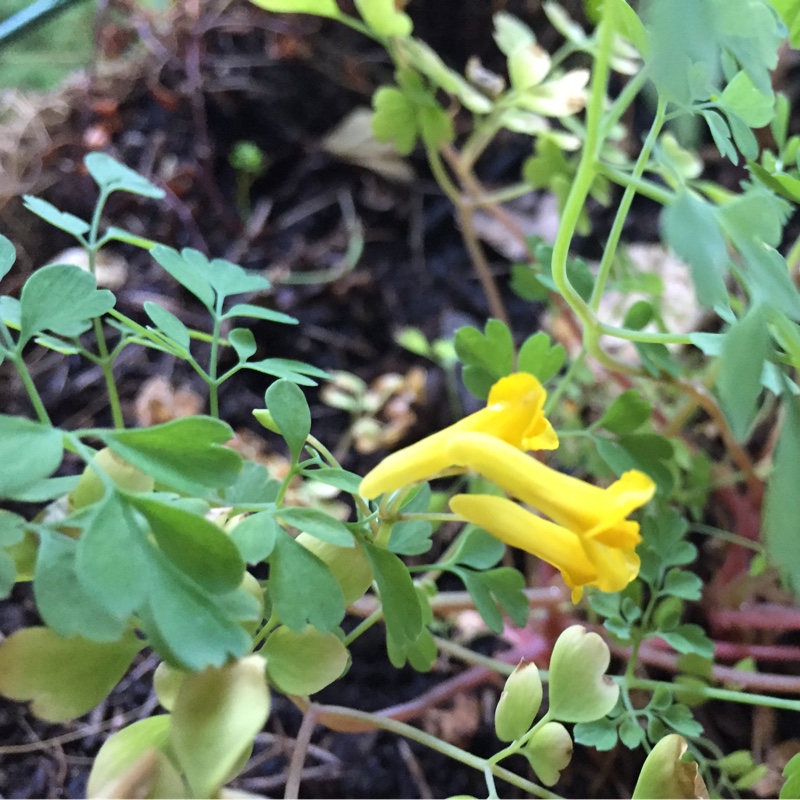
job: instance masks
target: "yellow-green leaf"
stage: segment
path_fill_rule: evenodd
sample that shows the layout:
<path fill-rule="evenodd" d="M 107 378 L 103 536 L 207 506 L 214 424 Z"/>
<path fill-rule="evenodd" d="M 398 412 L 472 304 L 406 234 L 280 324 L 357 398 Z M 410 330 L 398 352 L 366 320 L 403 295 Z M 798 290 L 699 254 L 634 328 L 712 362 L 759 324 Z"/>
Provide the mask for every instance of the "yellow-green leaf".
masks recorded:
<path fill-rule="evenodd" d="M 66 639 L 43 627 L 33 627 L 17 631 L 0 644 L 0 692 L 7 698 L 18 701 L 32 701 L 31 710 L 34 715 L 49 722 L 61 722 L 78 717 L 90 710 L 104 698 L 124 675 L 134 657 L 142 647 L 141 641 L 131 632 L 126 633 L 120 641 L 107 643 L 92 642 L 78 637 Z"/>
<path fill-rule="evenodd" d="M 229 777 L 232 770 L 251 746 L 254 738 L 262 729 L 268 717 L 270 705 L 263 657 L 251 655 L 217 668 L 210 667 L 199 673 L 187 675 L 183 680 L 172 711 L 171 743 L 192 791 L 196 797 L 212 797 Z"/>

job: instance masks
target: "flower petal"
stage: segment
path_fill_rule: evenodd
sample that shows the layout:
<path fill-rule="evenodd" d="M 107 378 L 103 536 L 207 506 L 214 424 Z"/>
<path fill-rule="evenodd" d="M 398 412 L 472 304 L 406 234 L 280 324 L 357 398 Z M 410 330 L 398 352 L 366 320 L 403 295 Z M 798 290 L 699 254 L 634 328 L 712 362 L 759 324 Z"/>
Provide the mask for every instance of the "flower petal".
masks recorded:
<path fill-rule="evenodd" d="M 584 585 L 597 579 L 599 573 L 587 556 L 577 535 L 563 527 L 543 519 L 505 498 L 488 495 L 455 495 L 450 502 L 450 510 L 484 529 L 505 543 L 531 553 L 559 569 L 566 583 L 571 587 Z"/>
<path fill-rule="evenodd" d="M 515 373 L 499 380 L 492 388 L 485 408 L 426 438 L 387 457 L 362 480 L 360 494 L 368 499 L 435 476 L 454 465 L 447 452 L 447 444 L 454 436 L 477 431 L 486 436 L 490 441 L 516 449 L 555 449 L 558 445 L 557 436 L 542 412 L 547 393 L 535 377 L 527 373 Z"/>

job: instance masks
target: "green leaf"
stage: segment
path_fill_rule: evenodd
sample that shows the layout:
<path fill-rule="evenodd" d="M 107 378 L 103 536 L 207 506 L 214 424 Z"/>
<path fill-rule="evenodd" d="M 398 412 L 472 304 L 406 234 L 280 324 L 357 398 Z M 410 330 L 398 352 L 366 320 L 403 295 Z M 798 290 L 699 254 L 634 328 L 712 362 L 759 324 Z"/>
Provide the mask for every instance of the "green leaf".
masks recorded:
<path fill-rule="evenodd" d="M 683 624 L 671 631 L 659 631 L 659 636 L 679 653 L 693 653 L 706 658 L 712 658 L 714 650 L 713 642 L 708 637 L 701 626 L 694 624 Z"/>
<path fill-rule="evenodd" d="M 151 254 L 156 261 L 177 281 L 200 300 L 210 312 L 214 312 L 215 294 L 208 279 L 209 261 L 198 251 L 186 248 L 180 253 L 172 248 L 159 244 L 151 250 Z"/>
<path fill-rule="evenodd" d="M 267 671 L 270 681 L 284 694 L 307 696 L 322 690 L 340 677 L 348 666 L 349 652 L 336 633 L 324 633 L 311 626 L 299 631 L 293 631 L 284 626 L 279 626 L 269 636 L 262 651 L 267 661 Z"/>
<path fill-rule="evenodd" d="M 157 481 L 189 495 L 202 496 L 206 489 L 230 485 L 241 471 L 242 459 L 239 454 L 222 445 L 233 437 L 233 430 L 225 423 L 211 417 L 193 416 L 178 419 L 148 428 L 132 430 L 106 431 L 101 437 L 111 449 L 131 464 L 150 475 Z"/>
<path fill-rule="evenodd" d="M 78 578 L 76 564 L 77 541 L 61 534 L 44 532 L 40 539 L 34 572 L 33 587 L 37 608 L 43 620 L 57 634 L 64 637 L 80 636 L 95 642 L 117 641 L 122 635 L 127 622 L 112 614 L 90 593 L 85 590 Z"/>
<path fill-rule="evenodd" d="M 672 250 L 689 265 L 698 301 L 705 308 L 724 307 L 729 305 L 728 293 L 725 281 L 728 265 L 728 256 L 726 243 L 711 204 L 683 190 L 663 211 L 661 221 L 664 237 Z"/>
<path fill-rule="evenodd" d="M 105 698 L 123 676 L 143 644 L 133 632 L 128 632 L 120 641 L 112 643 L 99 643 L 79 638 L 63 638 L 45 627 L 32 627 L 15 632 L 0 645 L 0 693 L 10 699 L 23 702 L 32 700 L 31 711 L 35 716 L 49 722 L 64 722 L 83 715 Z"/>
<path fill-rule="evenodd" d="M 124 191 L 156 199 L 162 199 L 166 193 L 136 172 L 104 153 L 95 152 L 87 154 L 84 158 L 84 162 L 89 172 L 100 188 L 108 193 L 115 191 Z"/>
<path fill-rule="evenodd" d="M 236 304 L 229 309 L 221 318 L 223 320 L 236 317 L 246 317 L 285 324 L 295 325 L 298 324 L 298 320 L 292 316 L 261 306 L 250 304 Z"/>
<path fill-rule="evenodd" d="M 800 48 L 800 7 L 796 4 L 795 0 L 770 0 L 773 6 L 778 12 L 789 30 L 790 44 L 795 49 Z M 798 769 L 800 769 L 800 761 L 798 761 Z M 797 761 L 797 756 L 792 760 Z M 784 795 L 780 794 L 783 800 Z"/>
<path fill-rule="evenodd" d="M 241 556 L 247 563 L 254 564 L 258 563 L 270 555 L 275 545 L 276 539 L 279 535 L 279 528 L 272 509 L 249 515 L 236 525 L 230 533 L 230 537 L 238 549 Z"/>
<path fill-rule="evenodd" d="M 369 28 L 382 37 L 400 37 L 409 36 L 413 29 L 413 24 L 408 15 L 399 10 L 394 0 L 356 0 L 356 7 Z"/>
<path fill-rule="evenodd" d="M 433 525 L 425 520 L 408 520 L 393 524 L 387 549 L 398 555 L 420 555 L 429 551 L 432 546 Z M 426 513 L 430 507 L 432 492 L 428 483 L 423 483 L 419 488 L 401 508 L 402 513 Z"/>
<path fill-rule="evenodd" d="M 232 295 L 262 291 L 266 291 L 271 286 L 267 279 L 257 274 L 249 272 L 240 266 L 224 259 L 216 258 L 209 262 L 207 276 L 210 284 L 220 300 Z"/>
<path fill-rule="evenodd" d="M 342 16 L 334 0 L 251 0 L 254 4 L 269 11 L 280 13 L 306 13 L 336 19 Z"/>
<path fill-rule="evenodd" d="M 208 668 L 200 673 L 186 675 L 181 684 L 172 712 L 170 740 L 190 788 L 196 797 L 215 797 L 221 786 L 233 777 L 232 772 L 250 752 L 254 739 L 266 723 L 270 708 L 270 699 L 266 681 L 264 659 L 258 655 L 251 655 L 218 668 Z"/>
<path fill-rule="evenodd" d="M 466 533 L 462 537 L 457 548 L 450 558 L 449 563 L 459 564 L 477 570 L 484 570 L 494 566 L 503 556 L 505 552 L 505 544 L 482 529 L 473 526 L 468 528 Z"/>
<path fill-rule="evenodd" d="M 735 75 L 725 88 L 719 98 L 719 104 L 727 111 L 731 111 L 737 115 L 751 128 L 759 128 L 768 125 L 774 115 L 775 101 L 774 94 L 765 95 L 758 90 L 746 72 L 742 70 Z"/>
<path fill-rule="evenodd" d="M 550 291 L 540 280 L 541 275 L 538 271 L 527 264 L 519 263 L 511 265 L 511 275 L 510 288 L 516 295 L 522 299 L 530 302 L 539 301 L 545 301 L 549 297 Z"/>
<path fill-rule="evenodd" d="M 95 278 L 92 274 L 74 265 L 53 264 L 36 270 L 26 281 L 20 296 L 21 314 L 21 325 L 20 342 L 25 343 L 35 334 L 46 331 L 70 337 L 78 335 L 88 328 L 91 320 L 101 316 L 114 307 L 115 297 L 111 291 L 97 289 Z"/>
<path fill-rule="evenodd" d="M 220 666 L 230 659 L 240 657 L 248 651 L 251 645 L 251 638 L 239 622 L 244 619 L 252 619 L 257 610 L 257 600 L 241 589 L 227 595 L 210 595 L 167 559 L 156 552 L 153 558 L 153 576 L 147 603 L 138 610 L 142 627 L 151 644 L 163 658 L 181 668 L 194 671 L 201 670 L 210 665 Z"/>
<path fill-rule="evenodd" d="M 343 469 L 327 467 L 320 468 L 307 468 L 302 471 L 302 475 L 307 478 L 334 487 L 351 494 L 358 495 L 362 476 Z"/>
<path fill-rule="evenodd" d="M 422 105 L 417 110 L 418 121 L 423 140 L 428 148 L 438 148 L 452 141 L 455 137 L 455 131 L 451 117 L 445 110 L 437 106 L 429 105 Z"/>
<path fill-rule="evenodd" d="M 601 719 L 590 722 L 577 723 L 573 729 L 573 738 L 576 743 L 593 747 L 597 750 L 603 752 L 612 750 L 617 745 L 618 735 L 617 731 L 618 720 Z"/>
<path fill-rule="evenodd" d="M 418 123 L 416 105 L 400 90 L 393 87 L 380 87 L 373 96 L 374 113 L 372 117 L 372 132 L 378 142 L 392 142 L 400 155 L 408 155 L 413 151 L 420 132 Z"/>
<path fill-rule="evenodd" d="M 63 455 L 62 434 L 58 429 L 19 417 L 0 415 L 0 464 L 6 465 L 0 472 L 0 498 L 13 499 L 52 474 L 60 465 Z"/>
<path fill-rule="evenodd" d="M 476 608 L 489 628 L 496 633 L 502 632 L 504 624 L 501 608 L 504 608 L 518 625 L 524 625 L 527 620 L 529 605 L 523 591 L 524 587 L 524 578 L 517 570 L 503 567 L 483 572 L 474 572 L 469 569 L 457 567 L 451 569 L 459 576 L 473 599 Z"/>
<path fill-rule="evenodd" d="M 365 551 L 372 566 L 379 595 L 383 608 L 387 634 L 401 648 L 405 642 L 414 642 L 419 636 L 423 627 L 422 615 L 419 598 L 407 568 L 399 558 L 394 554 L 370 544 L 365 544 Z"/>
<path fill-rule="evenodd" d="M 353 547 L 355 543 L 353 536 L 345 524 L 327 514 L 321 510 L 313 508 L 291 507 L 281 507 L 276 510 L 276 516 L 301 531 L 306 532 L 320 540 L 344 547 Z"/>
<path fill-rule="evenodd" d="M 6 237 L 0 234 L 0 280 L 2 280 L 12 267 L 16 259 L 16 252 L 13 243 Z"/>
<path fill-rule="evenodd" d="M 242 471 L 234 482 L 225 488 L 221 495 L 222 504 L 236 508 L 261 503 L 271 503 L 276 500 L 281 483 L 271 477 L 269 471 L 264 465 L 245 460 Z"/>
<path fill-rule="evenodd" d="M 649 34 L 634 10 L 625 0 L 614 0 L 610 4 L 613 9 L 613 13 L 615 17 L 619 34 L 632 43 L 643 57 L 648 58 L 650 51 Z"/>
<path fill-rule="evenodd" d="M 438 654 L 438 647 L 428 627 L 423 627 L 417 638 L 412 641 L 406 640 L 401 643 L 396 642 L 391 636 L 387 635 L 386 642 L 390 661 L 395 668 L 401 668 L 407 661 L 418 672 L 427 672 L 431 670 L 436 662 Z"/>
<path fill-rule="evenodd" d="M 699 600 L 702 595 L 702 591 L 703 583 L 701 578 L 693 573 L 677 569 L 671 569 L 666 575 L 663 587 L 663 592 L 676 597 L 688 600 Z"/>
<path fill-rule="evenodd" d="M 669 440 L 656 434 L 631 434 L 621 437 L 617 443 L 597 436 L 594 439 L 598 453 L 617 475 L 622 475 L 626 470 L 637 469 L 649 475 L 658 485 L 660 491 L 668 495 L 674 484 L 674 476 L 669 467 L 674 454 L 673 448 Z"/>
<path fill-rule="evenodd" d="M 761 393 L 761 376 L 764 362 L 768 355 L 770 337 L 763 309 L 756 306 L 730 327 L 723 342 L 717 388 L 733 433 L 740 440 L 745 438 L 757 412 L 758 400 Z"/>
<path fill-rule="evenodd" d="M 531 373 L 543 384 L 558 373 L 565 361 L 566 351 L 561 344 L 551 345 L 551 338 L 545 332 L 539 332 L 527 338 L 519 350 L 517 365 L 518 370 Z"/>
<path fill-rule="evenodd" d="M 276 358 L 269 358 L 255 362 L 248 362 L 242 366 L 249 369 L 287 380 L 295 384 L 307 386 L 316 386 L 317 382 L 306 376 L 311 376 L 327 380 L 331 377 L 324 371 L 306 363 L 290 359 Z"/>
<path fill-rule="evenodd" d="M 71 234 L 82 241 L 82 235 L 90 231 L 90 225 L 84 220 L 69 213 L 61 211 L 48 202 L 34 196 L 24 195 L 24 207 L 52 225 Z"/>
<path fill-rule="evenodd" d="M 125 495 L 126 502 L 145 517 L 160 551 L 171 563 L 206 591 L 212 594 L 220 594 L 235 590 L 241 582 L 244 571 L 244 563 L 236 546 L 228 535 L 217 526 L 200 515 L 189 512 L 175 505 L 141 496 Z"/>
<path fill-rule="evenodd" d="M 270 386 L 265 395 L 265 402 L 273 420 L 277 425 L 290 450 L 293 463 L 298 461 L 311 429 L 311 420 L 309 407 L 303 393 L 296 384 L 288 380 L 278 380 Z"/>
<path fill-rule="evenodd" d="M 145 312 L 158 330 L 187 353 L 190 351 L 190 335 L 188 329 L 180 319 L 169 311 L 161 306 L 151 301 L 146 301 L 143 306 Z"/>
<path fill-rule="evenodd" d="M 767 488 L 764 516 L 765 538 L 769 561 L 781 570 L 795 594 L 800 596 L 800 560 L 796 557 L 800 544 L 800 530 L 796 522 L 800 517 L 800 494 L 797 490 L 797 466 L 800 462 L 800 411 L 797 398 L 785 392 L 782 403 L 784 418 L 773 461 L 773 469 Z"/>
<path fill-rule="evenodd" d="M 623 721 L 619 729 L 619 737 L 621 742 L 628 748 L 632 750 L 637 748 L 641 744 L 645 737 L 645 732 L 636 719 L 627 716 Z"/>
<path fill-rule="evenodd" d="M 790 800 L 800 797 L 800 753 L 797 753 L 789 760 L 783 770 L 782 775 L 787 779 L 781 788 L 779 796 L 780 800 Z"/>
<path fill-rule="evenodd" d="M 632 389 L 625 392 L 617 397 L 595 425 L 617 434 L 626 434 L 634 431 L 648 421 L 652 412 L 652 407 L 640 395 L 637 391 Z"/>
<path fill-rule="evenodd" d="M 238 357 L 240 363 L 246 362 L 250 357 L 256 353 L 257 347 L 253 333 L 249 329 L 243 328 L 236 328 L 231 330 L 227 337 L 234 349 Z"/>
<path fill-rule="evenodd" d="M 712 110 L 703 110 L 702 115 L 706 121 L 715 144 L 718 150 L 723 157 L 727 157 L 734 165 L 738 165 L 738 154 L 732 142 L 730 129 L 727 122 L 720 114 Z"/>
<path fill-rule="evenodd" d="M 88 509 L 89 516 L 77 545 L 76 562 L 76 572 L 83 589 L 98 600 L 109 613 L 118 618 L 124 619 L 134 612 L 146 595 L 150 577 L 146 552 L 146 532 L 140 528 L 135 517 L 117 492 L 110 492 L 97 504 Z"/>
<path fill-rule="evenodd" d="M 468 326 L 456 330 L 454 344 L 457 356 L 465 364 L 462 378 L 467 389 L 476 396 L 482 399 L 486 398 L 492 385 L 500 378 L 512 373 L 514 369 L 514 349 L 512 335 L 507 326 L 499 320 L 491 319 L 486 323 L 483 335 L 478 329 Z"/>
<path fill-rule="evenodd" d="M 675 703 L 667 709 L 659 714 L 660 718 L 671 728 L 681 735 L 692 738 L 702 735 L 703 730 L 703 726 L 695 720 L 690 709 L 686 705 Z"/>
<path fill-rule="evenodd" d="M 341 587 L 324 563 L 282 530 L 278 534 L 273 551 L 269 557 L 270 569 L 269 592 L 275 611 L 282 622 L 294 631 L 302 631 L 309 623 L 322 632 L 329 632 L 340 623 L 345 613 L 344 597 Z"/>

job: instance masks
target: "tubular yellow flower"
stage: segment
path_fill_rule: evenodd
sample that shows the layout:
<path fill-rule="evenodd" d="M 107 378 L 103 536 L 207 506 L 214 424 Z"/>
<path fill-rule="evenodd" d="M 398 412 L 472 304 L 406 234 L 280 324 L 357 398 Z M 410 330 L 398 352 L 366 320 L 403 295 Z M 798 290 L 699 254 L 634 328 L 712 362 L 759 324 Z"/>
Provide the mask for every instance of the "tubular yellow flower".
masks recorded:
<path fill-rule="evenodd" d="M 557 436 L 542 412 L 547 393 L 535 377 L 526 373 L 515 373 L 499 380 L 491 389 L 486 407 L 449 427 L 387 457 L 362 480 L 360 494 L 369 499 L 419 481 L 429 479 L 454 466 L 464 467 L 469 466 L 466 462 L 457 464 L 451 460 L 448 445 L 463 435 L 476 432 L 491 442 L 502 444 L 521 455 L 521 450 L 554 449 L 558 446 Z"/>
<path fill-rule="evenodd" d="M 621 591 L 639 572 L 639 559 L 634 549 L 640 540 L 638 523 L 625 519 L 631 512 L 649 501 L 655 490 L 654 482 L 642 472 L 630 471 L 605 490 L 554 470 L 502 442 L 478 433 L 465 433 L 451 439 L 447 448 L 451 463 L 466 465 L 495 483 L 513 496 L 540 510 L 554 521 L 547 521 L 504 498 L 476 495 L 458 495 L 450 501 L 451 509 L 466 519 L 484 528 L 504 542 L 532 553 L 558 568 L 572 591 L 573 601 L 579 600 L 584 585 L 595 586 L 605 592 Z"/>

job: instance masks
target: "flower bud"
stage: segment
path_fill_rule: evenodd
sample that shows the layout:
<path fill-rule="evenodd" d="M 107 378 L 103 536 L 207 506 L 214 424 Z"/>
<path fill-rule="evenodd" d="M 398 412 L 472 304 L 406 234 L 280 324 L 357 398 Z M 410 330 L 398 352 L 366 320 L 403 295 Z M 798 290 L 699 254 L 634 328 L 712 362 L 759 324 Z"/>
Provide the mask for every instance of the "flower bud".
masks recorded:
<path fill-rule="evenodd" d="M 307 533 L 302 532 L 296 537 L 296 541 L 325 563 L 341 587 L 344 595 L 346 605 L 350 605 L 364 595 L 371 585 L 373 578 L 372 567 L 360 542 L 356 541 L 354 547 L 344 547 L 325 542 Z"/>
<path fill-rule="evenodd" d="M 523 659 L 508 678 L 495 711 L 495 728 L 498 738 L 502 741 L 511 742 L 523 736 L 531 727 L 542 702 L 543 691 L 538 669 L 534 663 Z"/>
<path fill-rule="evenodd" d="M 105 493 L 105 484 L 95 468 L 95 466 L 107 474 L 115 484 L 125 491 L 136 493 L 141 492 L 152 492 L 154 487 L 154 479 L 123 459 L 108 448 L 102 448 L 86 467 L 77 485 L 70 495 L 70 501 L 73 509 L 80 509 L 100 500 Z"/>
<path fill-rule="evenodd" d="M 608 646 L 598 634 L 577 625 L 566 628 L 555 643 L 550 663 L 549 712 L 553 718 L 567 722 L 590 722 L 602 718 L 612 710 L 618 700 L 619 686 L 604 674 L 610 663 L 610 652 Z"/>
<path fill-rule="evenodd" d="M 559 779 L 561 771 L 569 765 L 573 751 L 573 743 L 569 733 L 561 723 L 555 722 L 548 722 L 534 734 L 524 747 L 522 751 L 542 784 L 549 787 L 555 785 Z"/>
<path fill-rule="evenodd" d="M 271 413 L 266 409 L 257 409 L 252 412 L 257 421 L 264 427 L 269 430 L 280 435 L 281 432 L 273 418 Z"/>
<path fill-rule="evenodd" d="M 153 675 L 153 687 L 157 698 L 159 702 L 167 711 L 171 711 L 180 688 L 186 675 L 186 673 L 171 666 L 165 662 L 161 662 L 156 668 Z"/>
<path fill-rule="evenodd" d="M 709 798 L 708 790 L 699 772 L 697 763 L 693 761 L 685 762 L 680 759 L 687 750 L 687 742 L 677 734 L 669 734 L 658 741 L 646 759 L 632 795 L 633 800 L 643 798 L 679 798 L 684 799 Z"/>

